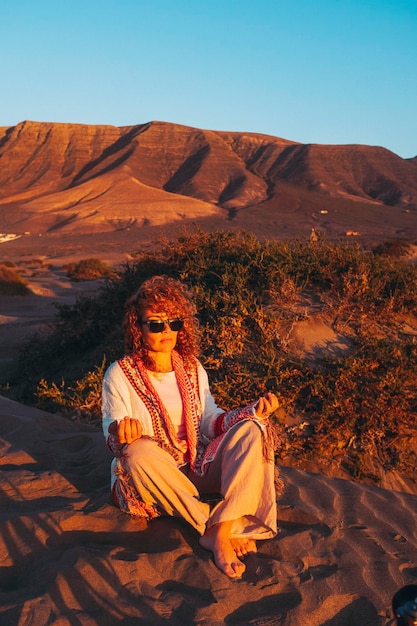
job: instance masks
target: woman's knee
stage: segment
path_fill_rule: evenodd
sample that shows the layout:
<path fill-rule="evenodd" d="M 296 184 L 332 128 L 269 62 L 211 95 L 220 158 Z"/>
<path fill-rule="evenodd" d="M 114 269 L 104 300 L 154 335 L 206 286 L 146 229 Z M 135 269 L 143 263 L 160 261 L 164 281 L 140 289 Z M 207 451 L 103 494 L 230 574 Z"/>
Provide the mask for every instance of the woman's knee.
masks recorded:
<path fill-rule="evenodd" d="M 237 424 L 233 427 L 228 432 L 223 443 L 223 453 L 227 453 L 229 451 L 235 450 L 237 454 L 256 455 L 262 454 L 262 433 L 258 424 L 251 420 L 246 420 Z"/>
<path fill-rule="evenodd" d="M 128 445 L 124 452 L 125 461 L 129 467 L 138 469 L 143 467 L 149 468 L 153 466 L 158 467 L 161 463 L 162 460 L 169 461 L 171 457 L 163 450 L 158 445 L 155 441 L 146 437 L 141 437 Z M 163 459 L 166 455 L 169 459 Z"/>
<path fill-rule="evenodd" d="M 236 428 L 236 433 L 240 440 L 246 440 L 252 444 L 256 445 L 257 443 L 261 444 L 262 438 L 262 432 L 260 427 L 255 421 L 251 420 L 244 420 L 236 425 L 234 428 Z"/>

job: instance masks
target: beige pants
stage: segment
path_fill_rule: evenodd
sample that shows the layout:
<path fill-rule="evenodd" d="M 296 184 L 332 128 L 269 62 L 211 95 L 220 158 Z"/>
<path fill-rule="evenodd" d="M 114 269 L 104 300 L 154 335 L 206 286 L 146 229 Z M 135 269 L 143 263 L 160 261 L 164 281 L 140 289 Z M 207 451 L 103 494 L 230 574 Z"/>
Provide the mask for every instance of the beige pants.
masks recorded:
<path fill-rule="evenodd" d="M 232 536 L 248 536 L 254 539 L 269 539 L 277 533 L 276 506 L 276 496 L 274 484 L 274 463 L 264 461 L 262 453 L 262 435 L 259 426 L 248 419 L 235 425 L 225 436 L 205 477 L 199 477 L 186 468 L 178 468 L 173 458 L 152 440 L 140 438 L 128 446 L 127 451 L 126 467 L 132 479 L 140 499 L 147 504 L 154 505 L 169 515 L 183 518 L 202 535 L 209 526 L 219 522 L 235 520 L 232 532 Z M 225 497 L 211 511 L 208 504 L 200 500 L 200 494 L 219 492 Z"/>

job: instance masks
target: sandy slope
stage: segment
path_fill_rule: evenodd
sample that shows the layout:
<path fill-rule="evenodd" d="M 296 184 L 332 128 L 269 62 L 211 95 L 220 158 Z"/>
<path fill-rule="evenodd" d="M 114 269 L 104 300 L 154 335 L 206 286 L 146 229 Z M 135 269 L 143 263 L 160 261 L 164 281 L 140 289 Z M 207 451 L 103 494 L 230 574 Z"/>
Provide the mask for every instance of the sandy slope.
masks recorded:
<path fill-rule="evenodd" d="M 15 359 L 19 347 L 24 344 L 25 340 L 36 332 L 40 332 L 56 312 L 55 304 L 72 304 L 81 293 L 92 293 L 97 289 L 98 281 L 91 281 L 76 283 L 69 281 L 61 264 L 64 259 L 60 259 L 60 265 L 51 266 L 47 257 L 38 256 L 18 262 L 16 266 L 23 278 L 27 280 L 31 291 L 31 295 L 19 296 L 1 296 L 0 309 L 0 382 L 7 382 L 8 371 Z"/>
<path fill-rule="evenodd" d="M 249 557 L 243 581 L 233 582 L 222 575 L 213 564 L 209 553 L 199 547 L 196 533 L 179 520 L 159 519 L 146 526 L 119 512 L 110 502 L 108 485 L 110 459 L 100 431 L 0 398 L 1 472 L 0 622 L 3 626 L 60 625 L 175 624 L 239 624 L 299 626 L 372 626 L 392 624 L 390 609 L 391 596 L 400 586 L 417 582 L 417 529 L 415 523 L 417 496 L 362 485 L 282 467 L 286 488 L 279 501 L 280 535 L 261 546 L 258 555 Z"/>

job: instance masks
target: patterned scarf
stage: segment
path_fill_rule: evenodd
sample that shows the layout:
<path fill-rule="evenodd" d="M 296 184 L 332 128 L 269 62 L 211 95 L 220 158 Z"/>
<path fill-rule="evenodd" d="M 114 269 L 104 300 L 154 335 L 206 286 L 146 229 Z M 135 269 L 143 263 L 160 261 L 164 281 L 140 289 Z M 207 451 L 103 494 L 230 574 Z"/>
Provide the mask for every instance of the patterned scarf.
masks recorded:
<path fill-rule="evenodd" d="M 182 401 L 185 426 L 186 430 L 186 443 L 177 439 L 171 419 L 160 397 L 154 387 L 142 361 L 134 355 L 125 357 L 117 361 L 131 384 L 145 405 L 151 417 L 155 441 L 172 455 L 179 465 L 187 464 L 189 456 L 190 467 L 194 470 L 199 430 L 199 418 L 201 414 L 201 408 L 198 391 L 197 366 L 186 370 L 182 357 L 174 350 L 172 356 L 172 362 Z"/>

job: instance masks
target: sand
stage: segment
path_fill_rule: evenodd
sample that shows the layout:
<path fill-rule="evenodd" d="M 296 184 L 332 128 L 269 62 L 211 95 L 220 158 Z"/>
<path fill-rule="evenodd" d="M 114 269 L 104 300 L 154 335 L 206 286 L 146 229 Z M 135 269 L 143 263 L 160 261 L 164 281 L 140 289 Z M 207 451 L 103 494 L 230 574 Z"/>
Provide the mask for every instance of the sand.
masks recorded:
<path fill-rule="evenodd" d="M 4 626 L 42 625 L 189 624 L 281 624 L 287 626 L 392 625 L 391 598 L 399 587 L 417 582 L 417 496 L 282 467 L 285 489 L 278 502 L 280 532 L 275 539 L 259 544 L 259 553 L 246 558 L 247 570 L 240 582 L 231 581 L 214 566 L 210 554 L 199 546 L 197 533 L 180 520 L 164 518 L 148 523 L 135 521 L 115 508 L 109 497 L 109 455 L 101 431 L 0 397 L 1 474 L 0 623 Z"/>

